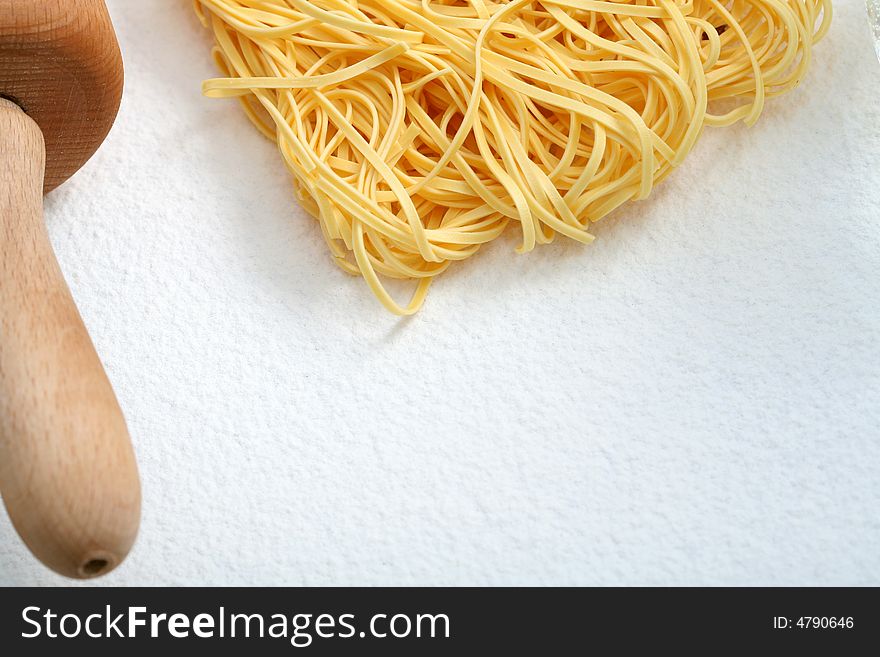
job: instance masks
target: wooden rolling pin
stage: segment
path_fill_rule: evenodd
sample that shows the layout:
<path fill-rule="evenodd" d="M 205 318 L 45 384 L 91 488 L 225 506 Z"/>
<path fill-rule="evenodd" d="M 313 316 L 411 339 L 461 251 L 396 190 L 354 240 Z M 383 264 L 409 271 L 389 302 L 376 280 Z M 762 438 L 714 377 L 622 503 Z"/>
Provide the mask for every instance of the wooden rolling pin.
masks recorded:
<path fill-rule="evenodd" d="M 0 0 L 0 301 L 0 493 L 13 524 L 34 555 L 60 574 L 78 578 L 94 577 L 110 571 L 123 560 L 134 542 L 140 518 L 140 487 L 134 455 L 123 415 L 51 248 L 43 221 L 43 196 L 76 172 L 93 154 L 108 133 L 118 111 L 123 83 L 122 60 L 104 0 Z"/>

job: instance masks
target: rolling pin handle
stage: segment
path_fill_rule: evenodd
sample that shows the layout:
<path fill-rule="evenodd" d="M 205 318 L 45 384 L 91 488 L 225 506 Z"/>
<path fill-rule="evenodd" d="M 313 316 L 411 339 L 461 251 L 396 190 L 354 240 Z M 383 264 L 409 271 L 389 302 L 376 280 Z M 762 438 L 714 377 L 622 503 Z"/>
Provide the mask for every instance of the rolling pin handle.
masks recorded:
<path fill-rule="evenodd" d="M 73 578 L 90 578 L 111 571 L 126 557 L 136 537 L 140 516 L 140 487 L 134 455 L 123 415 L 52 250 L 43 220 L 44 139 L 40 128 L 15 103 L 0 99 L 0 492 L 13 525 L 34 555 L 55 571 Z"/>

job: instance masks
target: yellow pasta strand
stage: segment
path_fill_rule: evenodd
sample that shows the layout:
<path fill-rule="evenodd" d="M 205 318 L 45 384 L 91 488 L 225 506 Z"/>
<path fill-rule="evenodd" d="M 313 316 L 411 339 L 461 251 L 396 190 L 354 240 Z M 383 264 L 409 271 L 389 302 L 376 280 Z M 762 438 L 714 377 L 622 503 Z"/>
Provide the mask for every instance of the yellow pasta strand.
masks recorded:
<path fill-rule="evenodd" d="M 812 45 L 826 33 L 832 17 L 829 0 L 344 0 L 195 0 L 196 12 L 215 37 L 214 57 L 225 77 L 205 82 L 204 93 L 211 97 L 238 97 L 257 128 L 276 143 L 295 179 L 302 205 L 317 218 L 336 262 L 349 273 L 362 275 L 378 298 L 392 312 L 409 315 L 420 308 L 433 278 L 516 223 L 523 237 L 518 252 L 527 252 L 560 234 L 587 244 L 593 239 L 588 226 L 630 199 L 642 199 L 689 154 L 705 126 L 726 126 L 741 120 L 752 126 L 768 98 L 789 91 L 803 79 L 810 62 Z M 383 277 L 414 280 L 418 284 L 408 304 L 398 304 L 383 286 Z"/>

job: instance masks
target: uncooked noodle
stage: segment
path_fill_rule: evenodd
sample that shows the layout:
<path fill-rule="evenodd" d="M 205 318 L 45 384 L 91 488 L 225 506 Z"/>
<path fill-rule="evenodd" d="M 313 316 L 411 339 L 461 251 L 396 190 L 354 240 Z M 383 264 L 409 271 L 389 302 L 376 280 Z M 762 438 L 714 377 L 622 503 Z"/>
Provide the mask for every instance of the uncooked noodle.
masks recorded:
<path fill-rule="evenodd" d="M 277 144 L 297 183 L 300 201 L 318 220 L 335 261 L 348 273 L 362 275 L 382 303 L 394 313 L 411 314 L 421 306 L 432 279 L 454 262 L 467 258 L 514 223 L 521 232 L 520 253 L 561 235 L 586 243 L 593 240 L 588 226 L 630 199 L 642 199 L 690 153 L 704 126 L 726 126 L 740 120 L 751 126 L 758 118 L 767 98 L 789 91 L 803 79 L 809 65 L 812 45 L 826 33 L 831 19 L 831 0 L 401 0 L 194 0 L 198 14 L 215 35 L 215 58 L 225 78 L 206 81 L 203 92 L 210 97 L 239 97 L 256 128 Z M 407 304 L 399 305 L 386 290 L 382 277 L 416 280 L 415 292 Z"/>

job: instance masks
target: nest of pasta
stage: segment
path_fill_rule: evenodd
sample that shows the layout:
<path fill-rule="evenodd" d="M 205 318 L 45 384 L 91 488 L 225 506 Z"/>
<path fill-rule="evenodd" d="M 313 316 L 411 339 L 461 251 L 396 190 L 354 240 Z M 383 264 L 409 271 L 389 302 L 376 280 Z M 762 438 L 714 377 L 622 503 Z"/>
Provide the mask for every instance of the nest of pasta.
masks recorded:
<path fill-rule="evenodd" d="M 562 235 L 586 244 L 592 240 L 590 225 L 630 199 L 643 199 L 691 150 L 705 126 L 726 126 L 741 120 L 750 125 L 758 119 L 766 99 L 793 89 L 808 71 L 812 45 L 828 30 L 831 14 L 830 0 L 425 0 L 194 0 L 197 11 L 216 39 L 215 58 L 225 77 L 205 82 L 205 94 L 214 97 L 238 96 L 256 127 L 276 143 L 297 184 L 300 201 L 318 220 L 336 262 L 347 272 L 363 276 L 380 301 L 394 313 L 409 314 L 418 310 L 434 277 L 515 226 L 521 235 L 520 253 Z M 382 284 L 385 277 L 412 279 L 418 284 L 409 303 L 398 304 Z"/>

